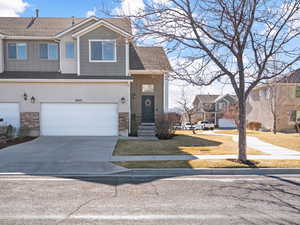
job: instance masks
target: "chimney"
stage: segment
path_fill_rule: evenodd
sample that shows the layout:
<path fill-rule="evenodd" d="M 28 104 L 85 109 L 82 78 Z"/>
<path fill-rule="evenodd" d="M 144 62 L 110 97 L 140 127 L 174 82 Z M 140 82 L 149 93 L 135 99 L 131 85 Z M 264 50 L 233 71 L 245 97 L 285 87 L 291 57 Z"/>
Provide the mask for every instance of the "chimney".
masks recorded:
<path fill-rule="evenodd" d="M 37 9 L 35 10 L 36 14 L 36 18 L 40 17 L 39 16 L 39 9 Z"/>
<path fill-rule="evenodd" d="M 72 27 L 75 23 L 74 16 L 72 16 Z"/>

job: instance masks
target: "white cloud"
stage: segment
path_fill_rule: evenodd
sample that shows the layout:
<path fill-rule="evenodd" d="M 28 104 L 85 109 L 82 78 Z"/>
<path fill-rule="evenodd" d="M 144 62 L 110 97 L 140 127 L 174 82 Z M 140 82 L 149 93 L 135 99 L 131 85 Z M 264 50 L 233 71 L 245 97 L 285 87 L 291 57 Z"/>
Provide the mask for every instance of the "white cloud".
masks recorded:
<path fill-rule="evenodd" d="M 20 16 L 20 15 L 29 5 L 28 3 L 22 0 L 0 0 L 0 17 L 16 17 Z"/>
<path fill-rule="evenodd" d="M 89 17 L 97 15 L 96 14 L 96 9 L 95 6 L 92 10 L 88 10 L 86 13 L 86 17 Z"/>
<path fill-rule="evenodd" d="M 144 10 L 145 6 L 143 0 L 122 0 L 120 7 L 115 9 L 115 13 L 119 15 L 134 15 L 138 14 L 141 10 Z"/>

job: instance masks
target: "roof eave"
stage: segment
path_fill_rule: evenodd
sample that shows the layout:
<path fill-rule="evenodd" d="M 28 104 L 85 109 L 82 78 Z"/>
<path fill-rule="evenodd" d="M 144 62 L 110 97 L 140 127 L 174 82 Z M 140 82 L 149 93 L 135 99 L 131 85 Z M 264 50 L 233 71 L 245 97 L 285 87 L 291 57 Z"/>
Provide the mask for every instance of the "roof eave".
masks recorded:
<path fill-rule="evenodd" d="M 171 71 L 165 70 L 129 70 L 129 73 L 135 75 L 142 74 L 140 75 L 144 74 L 159 75 L 164 74 L 169 72 Z"/>
<path fill-rule="evenodd" d="M 4 34 L 3 39 L 13 40 L 17 39 L 15 40 L 30 40 L 28 39 L 33 40 L 53 40 L 56 38 L 52 36 L 15 36 L 5 35 Z"/>

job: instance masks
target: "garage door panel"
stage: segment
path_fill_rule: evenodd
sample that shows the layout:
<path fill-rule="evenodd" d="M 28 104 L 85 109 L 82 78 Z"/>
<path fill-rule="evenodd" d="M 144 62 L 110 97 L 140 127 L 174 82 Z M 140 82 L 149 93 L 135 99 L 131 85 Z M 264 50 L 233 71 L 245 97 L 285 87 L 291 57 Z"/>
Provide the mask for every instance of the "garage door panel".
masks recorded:
<path fill-rule="evenodd" d="M 117 104 L 42 104 L 41 129 L 42 135 L 75 136 L 79 135 L 82 136 L 118 136 L 118 123 Z"/>

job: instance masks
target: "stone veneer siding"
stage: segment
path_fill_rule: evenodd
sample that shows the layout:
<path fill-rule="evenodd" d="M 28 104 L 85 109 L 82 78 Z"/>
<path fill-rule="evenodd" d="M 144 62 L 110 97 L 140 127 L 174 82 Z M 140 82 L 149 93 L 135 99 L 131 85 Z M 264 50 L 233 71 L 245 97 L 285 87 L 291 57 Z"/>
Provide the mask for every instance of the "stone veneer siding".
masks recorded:
<path fill-rule="evenodd" d="M 123 112 L 119 113 L 119 131 L 121 131 L 128 130 L 129 126 L 128 128 L 129 118 L 129 113 L 127 112 Z"/>
<path fill-rule="evenodd" d="M 40 117 L 39 112 L 22 112 L 20 116 L 21 123 L 20 134 L 22 136 L 39 136 L 40 134 Z"/>
<path fill-rule="evenodd" d="M 21 115 L 21 128 L 35 129 L 39 129 L 40 125 L 39 114 L 39 112 L 22 112 Z"/>

